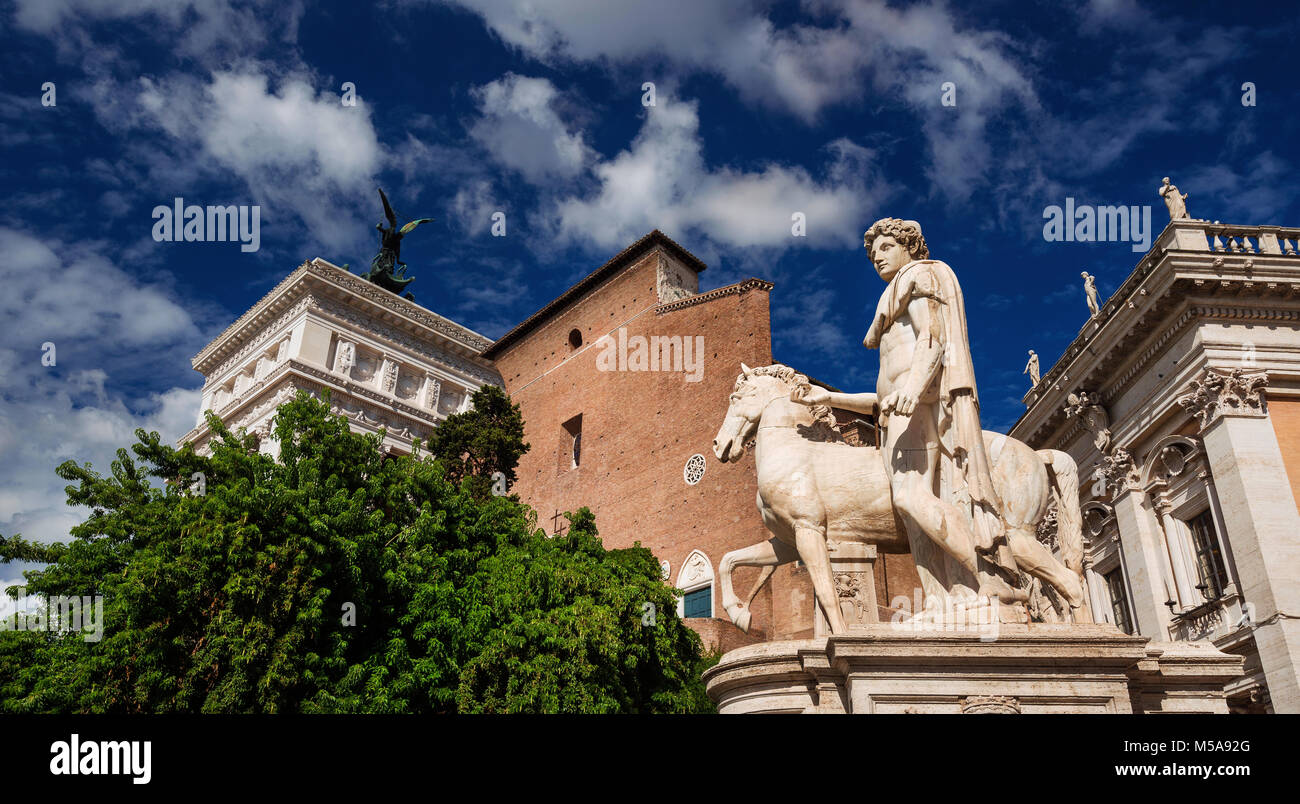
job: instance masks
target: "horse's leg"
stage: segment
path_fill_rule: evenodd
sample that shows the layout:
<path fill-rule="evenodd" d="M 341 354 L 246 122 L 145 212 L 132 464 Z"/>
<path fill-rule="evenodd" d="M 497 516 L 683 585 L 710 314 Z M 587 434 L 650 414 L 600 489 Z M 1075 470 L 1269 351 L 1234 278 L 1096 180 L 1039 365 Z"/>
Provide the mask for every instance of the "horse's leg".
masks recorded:
<path fill-rule="evenodd" d="M 729 617 L 742 631 L 747 632 L 751 621 L 750 603 L 767 580 L 776 566 L 793 561 L 797 556 L 793 549 L 778 539 L 774 539 L 726 553 L 720 561 L 719 571 L 723 606 Z M 742 603 L 735 594 L 732 581 L 732 572 L 736 566 L 758 566 L 764 568 L 747 599 Z"/>
<path fill-rule="evenodd" d="M 1067 601 L 1073 612 L 1079 610 L 1087 603 L 1080 577 L 1055 558 L 1051 551 L 1032 534 L 1021 529 L 1008 529 L 1007 534 L 1008 544 L 1018 567 L 1051 586 Z"/>
<path fill-rule="evenodd" d="M 819 527 L 805 522 L 795 522 L 796 546 L 799 556 L 807 566 L 814 589 L 815 597 L 825 616 L 832 634 L 839 634 L 845 631 L 846 627 L 834 587 L 829 550 L 826 539 L 824 526 Z"/>

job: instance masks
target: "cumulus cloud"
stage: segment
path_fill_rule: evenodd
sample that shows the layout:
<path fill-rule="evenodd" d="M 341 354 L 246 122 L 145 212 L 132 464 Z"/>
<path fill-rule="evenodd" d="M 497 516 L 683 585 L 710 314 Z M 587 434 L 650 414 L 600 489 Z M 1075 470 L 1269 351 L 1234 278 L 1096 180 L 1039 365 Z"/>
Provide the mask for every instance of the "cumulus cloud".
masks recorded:
<path fill-rule="evenodd" d="M 769 164 L 753 170 L 709 166 L 704 159 L 696 104 L 666 100 L 661 96 L 658 106 L 648 108 L 642 128 L 627 150 L 593 165 L 596 189 L 557 198 L 549 215 L 560 241 L 585 243 L 605 249 L 620 247 L 653 228 L 731 246 L 785 247 L 853 242 L 863 214 L 887 192 L 875 175 L 872 152 L 843 138 L 826 146 L 824 175 L 820 179 L 801 166 Z M 807 240 L 792 236 L 793 217 L 802 212 L 807 224 Z"/>
<path fill-rule="evenodd" d="M 630 68 L 662 62 L 679 73 L 707 73 L 720 76 L 752 104 L 782 110 L 812 124 L 830 107 L 864 99 L 867 87 L 902 101 L 917 117 L 932 159 L 927 175 L 943 194 L 965 200 L 985 179 L 992 161 L 984 136 L 993 117 L 1008 107 L 1032 110 L 1039 104 L 1027 67 L 1011 37 L 966 25 L 943 4 L 921 4 L 899 9 L 884 2 L 835 3 L 818 0 L 804 4 L 808 21 L 778 27 L 765 14 L 764 6 L 738 0 L 702 3 L 695 0 L 629 0 L 612 15 L 600 0 L 557 0 L 543 4 L 520 0 L 446 0 L 476 13 L 502 41 L 545 63 L 590 62 L 613 65 L 630 74 Z M 952 81 L 960 94 L 957 108 L 941 106 L 941 84 Z"/>
<path fill-rule="evenodd" d="M 19 29 L 52 36 L 62 51 L 70 51 L 90 44 L 85 32 L 86 26 L 102 22 L 131 22 L 152 27 L 182 55 L 213 64 L 222 63 L 232 54 L 246 53 L 275 39 L 294 42 L 304 7 L 302 0 L 245 0 L 238 2 L 231 0 L 16 0 L 12 19 Z"/>
<path fill-rule="evenodd" d="M 338 94 L 316 91 L 305 77 L 288 77 L 273 88 L 267 75 L 257 71 L 217 71 L 205 79 L 176 73 L 162 78 L 143 77 L 133 84 L 120 84 L 105 79 L 87 91 L 102 124 L 122 135 L 139 129 L 167 134 L 170 151 L 161 150 L 173 186 L 194 183 L 205 170 L 209 178 L 235 177 L 245 185 L 257 203 L 288 212 L 304 223 L 315 240 L 335 250 L 355 245 L 361 229 L 338 225 L 340 220 L 350 220 L 362 199 L 371 200 L 374 176 L 391 156 L 381 147 L 367 107 L 359 96 L 355 108 L 341 105 Z M 263 227 L 285 223 L 263 211 Z"/>
<path fill-rule="evenodd" d="M 194 316 L 164 287 L 145 283 L 119 269 L 89 244 L 47 243 L 24 231 L 0 227 L 0 282 L 7 290 L 0 297 L 0 320 L 5 321 L 6 336 L 0 344 L 0 376 L 4 377 L 4 416 L 0 418 L 0 533 L 44 541 L 67 540 L 69 528 L 84 519 L 84 512 L 66 506 L 63 481 L 52 470 L 65 460 L 89 461 L 101 473 L 108 471 L 116 449 L 133 444 L 135 427 L 158 431 L 165 439 L 176 439 L 194 426 L 200 404 L 199 377 L 187 368 L 188 359 L 206 340 Z M 46 344 L 53 344 L 55 366 L 42 365 Z M 129 388 L 143 388 L 138 395 L 130 395 Z M 6 579 L 16 575 L 4 567 Z"/>
<path fill-rule="evenodd" d="M 470 134 L 500 164 L 523 175 L 526 179 L 534 183 L 553 178 L 571 178 L 583 170 L 592 154 L 580 132 L 572 132 L 556 111 L 559 93 L 549 80 L 507 73 L 502 78 L 475 89 L 473 95 L 478 103 L 481 116 L 471 127 Z"/>

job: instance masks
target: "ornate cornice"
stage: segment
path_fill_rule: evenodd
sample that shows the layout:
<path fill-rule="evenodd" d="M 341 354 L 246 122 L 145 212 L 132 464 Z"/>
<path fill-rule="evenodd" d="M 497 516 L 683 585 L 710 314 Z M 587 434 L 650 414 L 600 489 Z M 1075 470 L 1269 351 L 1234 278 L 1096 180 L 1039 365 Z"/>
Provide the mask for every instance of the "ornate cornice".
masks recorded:
<path fill-rule="evenodd" d="M 483 367 L 424 342 L 368 316 L 361 314 L 334 300 L 313 298 L 310 303 L 311 310 L 340 325 L 349 324 L 360 329 L 370 336 L 382 341 L 387 341 L 388 345 L 416 353 L 436 362 L 451 367 L 468 376 L 485 383 L 501 385 L 500 378 Z"/>
<path fill-rule="evenodd" d="M 1262 370 L 1247 371 L 1240 368 L 1228 370 L 1207 367 L 1201 377 L 1191 383 L 1189 390 L 1177 398 L 1177 403 L 1198 419 L 1201 432 L 1219 418 L 1227 416 L 1262 417 L 1267 415 L 1264 409 L 1264 390 L 1268 383 L 1267 373 Z"/>
<path fill-rule="evenodd" d="M 228 354 L 238 344 L 236 359 L 254 347 L 248 343 L 238 343 L 240 334 L 255 329 L 254 342 L 262 337 L 271 318 L 278 316 L 276 326 L 283 321 L 282 310 L 298 301 L 302 295 L 312 295 L 312 291 L 328 287 L 365 298 L 394 316 L 406 319 L 435 332 L 477 354 L 483 352 L 492 342 L 486 337 L 379 287 L 327 261 L 318 258 L 303 263 L 198 353 L 191 361 L 194 368 L 211 377 L 213 373 L 208 364 L 214 360 L 221 360 L 223 368 L 229 365 L 231 359 Z M 303 286 L 306 277 L 314 279 L 314 286 Z"/>
<path fill-rule="evenodd" d="M 1289 323 L 1300 322 L 1300 311 L 1263 307 L 1250 307 L 1242 305 L 1193 303 L 1176 316 L 1141 353 L 1136 360 L 1107 386 L 1096 388 L 1104 404 L 1108 404 L 1123 394 L 1131 384 L 1141 377 L 1143 371 L 1186 327 L 1208 320 L 1232 320 Z M 1070 420 L 1061 408 L 1044 418 L 1034 431 L 1025 435 L 1022 440 L 1032 445 L 1041 444 L 1045 447 L 1064 448 L 1083 428 L 1074 422 L 1052 438 L 1051 432 Z M 1097 361 L 1084 375 L 1081 382 L 1088 382 L 1096 378 L 1106 376 L 1108 361 L 1103 358 Z M 1045 379 L 1038 387 L 1048 392 Z M 1118 355 L 1122 350 L 1117 347 L 1109 353 Z"/>
<path fill-rule="evenodd" d="M 725 296 L 741 294 L 751 289 L 758 289 L 769 291 L 775 286 L 771 282 L 755 278 L 749 278 L 738 283 L 720 288 L 704 293 L 658 305 L 655 309 L 656 315 L 661 315 L 698 304 L 706 303 Z"/>

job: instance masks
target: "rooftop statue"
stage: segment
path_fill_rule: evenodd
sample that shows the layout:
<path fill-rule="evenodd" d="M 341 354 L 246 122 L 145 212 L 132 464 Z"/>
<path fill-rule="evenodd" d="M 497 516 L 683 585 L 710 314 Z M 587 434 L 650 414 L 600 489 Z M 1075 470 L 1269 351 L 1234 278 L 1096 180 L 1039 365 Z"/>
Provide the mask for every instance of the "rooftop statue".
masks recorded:
<path fill-rule="evenodd" d="M 1085 293 L 1091 317 L 1096 317 L 1099 313 L 1098 293 L 1094 276 L 1085 271 L 1080 274 L 1084 281 Z"/>
<path fill-rule="evenodd" d="M 1163 198 L 1168 209 L 1171 220 L 1186 219 L 1190 218 L 1185 204 L 1188 194 L 1180 194 L 1176 185 L 1172 185 L 1169 177 L 1163 177 L 1161 187 L 1157 190 Z"/>
<path fill-rule="evenodd" d="M 1031 390 L 1037 387 L 1041 380 L 1040 371 L 1040 361 L 1038 356 L 1034 350 L 1030 349 L 1028 352 L 1029 358 L 1026 366 L 1021 374 L 1029 374 L 1031 381 Z"/>
<path fill-rule="evenodd" d="M 375 226 L 380 233 L 380 250 L 372 260 L 369 273 L 363 274 L 363 278 L 395 294 L 401 295 L 405 289 L 416 277 L 405 277 L 406 264 L 400 260 L 400 246 L 402 238 L 423 223 L 432 222 L 432 218 L 423 218 L 411 221 L 398 228 L 396 215 L 382 189 L 378 189 L 382 201 L 386 218 L 389 224 L 387 228 L 381 223 Z M 412 299 L 412 295 L 408 293 L 405 298 Z"/>

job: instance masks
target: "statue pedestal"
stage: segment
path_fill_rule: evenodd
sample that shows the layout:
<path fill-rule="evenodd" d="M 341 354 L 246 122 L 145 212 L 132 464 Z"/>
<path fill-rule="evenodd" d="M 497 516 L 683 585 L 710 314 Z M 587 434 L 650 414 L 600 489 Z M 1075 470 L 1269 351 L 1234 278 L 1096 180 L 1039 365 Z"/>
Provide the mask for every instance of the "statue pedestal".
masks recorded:
<path fill-rule="evenodd" d="M 835 542 L 830 545 L 831 571 L 837 597 L 846 625 L 864 625 L 879 622 L 874 581 L 874 564 L 877 557 L 877 545 L 854 542 Z M 814 606 L 814 637 L 826 636 L 830 630 L 820 606 Z"/>
<path fill-rule="evenodd" d="M 879 623 L 852 627 L 843 635 L 753 645 L 731 651 L 703 675 L 709 695 L 721 713 L 1110 713 L 1183 712 L 1228 713 L 1223 686 L 1241 674 L 1242 658 L 1199 643 L 1149 643 L 1147 638 L 1126 635 L 1109 625 L 1037 624 L 1000 624 L 995 633 L 915 631 L 906 624 Z"/>

